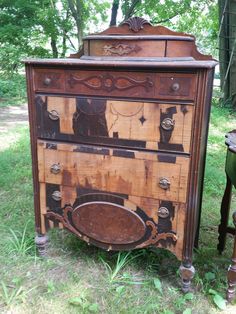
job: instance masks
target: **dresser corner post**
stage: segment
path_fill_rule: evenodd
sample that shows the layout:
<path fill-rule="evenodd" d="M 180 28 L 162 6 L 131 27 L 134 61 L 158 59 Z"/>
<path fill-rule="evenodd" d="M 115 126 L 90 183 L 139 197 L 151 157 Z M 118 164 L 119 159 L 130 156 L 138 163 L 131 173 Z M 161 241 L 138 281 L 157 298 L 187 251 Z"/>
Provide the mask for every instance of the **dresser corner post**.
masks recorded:
<path fill-rule="evenodd" d="M 234 244 L 234 248 L 232 258 L 232 262 L 228 270 L 228 287 L 226 297 L 229 302 L 232 302 L 235 297 L 236 293 L 236 235 L 235 233 Z M 233 214 L 233 222 L 236 229 L 236 210 Z"/>
<path fill-rule="evenodd" d="M 49 239 L 47 235 L 46 234 L 36 233 L 35 240 L 35 242 L 39 256 L 44 257 L 47 255 L 47 251 Z"/>
<path fill-rule="evenodd" d="M 189 292 L 191 286 L 191 282 L 195 274 L 195 269 L 192 264 L 193 263 L 189 262 L 183 261 L 179 268 L 182 284 L 182 291 L 185 293 Z"/>

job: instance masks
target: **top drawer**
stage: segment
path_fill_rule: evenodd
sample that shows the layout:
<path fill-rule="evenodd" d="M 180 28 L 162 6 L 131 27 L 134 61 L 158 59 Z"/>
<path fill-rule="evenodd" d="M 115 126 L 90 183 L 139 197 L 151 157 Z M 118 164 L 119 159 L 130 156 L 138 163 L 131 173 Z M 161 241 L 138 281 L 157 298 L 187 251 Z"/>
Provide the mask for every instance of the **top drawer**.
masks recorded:
<path fill-rule="evenodd" d="M 34 87 L 37 92 L 50 92 L 74 94 L 87 95 L 108 96 L 113 96 L 158 99 L 179 99 L 194 100 L 196 92 L 197 74 L 181 73 L 154 73 L 109 71 L 79 71 L 51 69 L 35 69 L 34 76 Z"/>
<path fill-rule="evenodd" d="M 106 98 L 90 97 L 74 97 L 51 96 L 37 95 L 35 101 L 37 116 L 36 122 L 38 137 L 46 139 L 68 141 L 79 143 L 87 143 L 100 144 L 112 146 L 139 148 L 154 150 L 181 152 L 189 153 L 191 140 L 192 127 L 192 123 L 194 112 L 194 105 L 179 104 L 161 103 L 152 100 L 148 102 Z"/>

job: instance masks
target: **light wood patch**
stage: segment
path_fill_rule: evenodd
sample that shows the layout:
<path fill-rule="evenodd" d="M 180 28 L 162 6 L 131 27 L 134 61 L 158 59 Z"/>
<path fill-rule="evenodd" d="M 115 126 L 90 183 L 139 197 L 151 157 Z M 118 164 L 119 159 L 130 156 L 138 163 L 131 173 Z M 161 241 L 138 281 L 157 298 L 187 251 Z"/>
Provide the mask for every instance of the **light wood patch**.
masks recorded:
<path fill-rule="evenodd" d="M 140 152 L 133 158 L 128 158 L 109 155 L 105 155 L 93 153 L 75 152 L 71 152 L 71 145 L 64 144 L 62 151 L 58 145 L 57 150 L 44 149 L 44 158 L 45 182 L 70 186 L 77 186 L 105 191 L 130 195 L 154 198 L 180 202 L 184 203 L 186 200 L 189 165 L 189 157 L 176 157 L 176 163 L 159 162 L 157 153 L 145 153 Z M 170 182 L 170 187 L 166 190 L 162 189 L 159 185 L 161 178 L 167 178 Z M 60 173 L 56 174 L 51 173 L 50 168 L 55 163 L 59 164 L 61 168 Z M 70 150 L 65 150 L 67 146 Z"/>

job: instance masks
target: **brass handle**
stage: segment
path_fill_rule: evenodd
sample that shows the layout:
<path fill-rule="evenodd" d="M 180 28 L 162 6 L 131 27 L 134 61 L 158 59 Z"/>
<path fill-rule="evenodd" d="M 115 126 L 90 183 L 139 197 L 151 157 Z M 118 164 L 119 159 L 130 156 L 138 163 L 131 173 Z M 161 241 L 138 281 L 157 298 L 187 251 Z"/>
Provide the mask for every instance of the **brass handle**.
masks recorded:
<path fill-rule="evenodd" d="M 165 118 L 161 123 L 161 127 L 165 130 L 169 131 L 174 129 L 175 124 L 175 120 L 174 120 L 170 118 Z"/>
<path fill-rule="evenodd" d="M 49 112 L 49 118 L 54 121 L 58 120 L 59 118 L 59 113 L 55 110 L 53 110 Z"/>
<path fill-rule="evenodd" d="M 168 208 L 164 207 L 160 207 L 158 210 L 158 217 L 163 218 L 167 218 L 169 216 L 169 212 Z"/>
<path fill-rule="evenodd" d="M 51 78 L 47 77 L 44 79 L 44 85 L 49 86 L 51 84 L 52 80 Z"/>
<path fill-rule="evenodd" d="M 165 190 L 169 189 L 170 187 L 170 182 L 167 178 L 163 177 L 165 178 L 160 178 L 159 184 L 160 188 L 164 189 Z"/>
<path fill-rule="evenodd" d="M 178 83 L 173 83 L 171 87 L 172 90 L 174 91 L 178 91 L 180 88 L 180 84 Z"/>
<path fill-rule="evenodd" d="M 51 173 L 56 174 L 60 173 L 61 169 L 61 168 L 60 164 L 53 164 L 50 169 Z"/>
<path fill-rule="evenodd" d="M 58 201 L 60 201 L 62 197 L 61 196 L 61 192 L 59 191 L 54 191 L 52 194 L 52 196 L 53 200 Z"/>

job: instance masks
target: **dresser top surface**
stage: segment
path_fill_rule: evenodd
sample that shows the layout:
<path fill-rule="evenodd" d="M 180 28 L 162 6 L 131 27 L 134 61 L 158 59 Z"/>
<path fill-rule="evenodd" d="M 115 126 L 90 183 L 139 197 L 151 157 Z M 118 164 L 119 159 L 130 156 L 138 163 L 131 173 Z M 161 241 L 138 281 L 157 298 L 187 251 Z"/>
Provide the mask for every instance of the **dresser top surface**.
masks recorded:
<path fill-rule="evenodd" d="M 77 58 L 53 59 L 38 59 L 34 58 L 30 59 L 27 59 L 23 61 L 25 64 L 29 64 L 37 66 L 50 66 L 55 67 L 55 66 L 78 67 L 99 67 L 128 68 L 126 67 L 133 68 L 173 68 L 213 68 L 219 63 L 214 60 L 195 60 L 192 58 L 151 58 L 147 59 L 139 58 L 141 59 L 124 58 L 120 59 L 111 57 L 112 58 L 92 57 L 85 57 L 87 58 L 75 59 Z"/>

